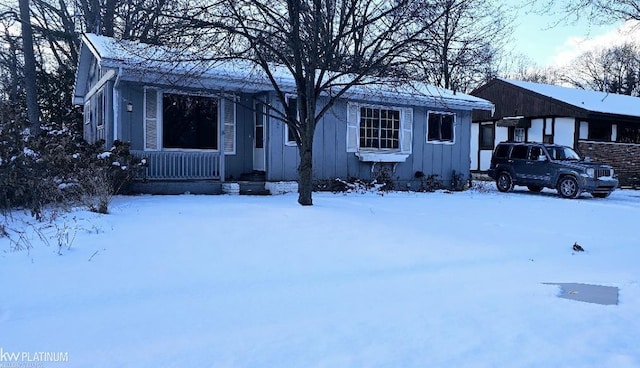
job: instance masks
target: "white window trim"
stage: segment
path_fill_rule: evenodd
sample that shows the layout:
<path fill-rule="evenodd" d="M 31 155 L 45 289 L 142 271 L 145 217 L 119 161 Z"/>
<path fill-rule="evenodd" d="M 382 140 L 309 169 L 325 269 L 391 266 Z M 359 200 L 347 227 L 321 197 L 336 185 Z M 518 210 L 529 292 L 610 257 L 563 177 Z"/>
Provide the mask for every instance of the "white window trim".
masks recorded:
<path fill-rule="evenodd" d="M 347 103 L 347 134 L 346 138 L 347 152 L 354 152 L 361 162 L 405 162 L 412 152 L 413 118 L 413 108 L 360 103 Z M 361 112 L 362 107 L 378 109 L 392 110 L 396 110 L 400 112 L 399 138 L 399 148 L 395 149 L 381 148 L 374 148 L 360 147 L 360 134 Z M 349 118 L 350 111 L 355 115 Z M 350 141 L 354 142 L 352 147 Z M 407 133 L 408 137 L 403 136 Z"/>
<path fill-rule="evenodd" d="M 456 143 L 456 137 L 457 115 L 455 112 L 440 111 L 432 110 L 428 110 L 427 113 L 427 122 L 426 120 L 427 125 L 425 135 L 426 143 L 430 144 L 434 144 L 453 145 Z M 453 115 L 452 136 L 452 141 L 444 140 L 429 140 L 429 115 L 433 113 L 441 115 Z"/>
<path fill-rule="evenodd" d="M 143 146 L 145 151 L 187 152 L 219 152 L 224 151 L 224 139 L 221 142 L 220 132 L 216 138 L 218 141 L 218 149 L 171 148 L 165 148 L 163 145 L 163 98 L 164 94 L 171 94 L 189 96 L 194 96 L 214 98 L 218 100 L 218 132 L 225 128 L 225 125 L 222 108 L 222 104 L 227 103 L 232 104 L 234 111 L 234 148 L 233 152 L 229 151 L 225 151 L 225 155 L 231 155 L 236 154 L 237 142 L 237 135 L 235 131 L 237 128 L 237 104 L 238 96 L 232 95 L 224 96 L 224 98 L 219 95 L 203 93 L 192 93 L 176 89 L 162 89 L 154 87 L 144 86 L 145 91 L 143 103 L 144 107 L 143 112 Z M 156 91 L 156 102 L 157 148 L 153 149 L 147 148 L 146 135 L 147 116 L 146 103 L 147 95 L 146 91 L 151 89 Z M 231 99 L 226 102 L 226 98 Z"/>

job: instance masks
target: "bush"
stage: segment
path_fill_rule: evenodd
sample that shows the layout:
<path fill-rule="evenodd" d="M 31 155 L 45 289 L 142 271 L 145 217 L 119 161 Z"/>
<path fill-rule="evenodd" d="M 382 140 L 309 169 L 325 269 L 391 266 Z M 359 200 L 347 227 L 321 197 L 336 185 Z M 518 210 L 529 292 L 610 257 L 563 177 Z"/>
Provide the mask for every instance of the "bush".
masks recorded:
<path fill-rule="evenodd" d="M 34 216 L 39 217 L 43 206 L 50 204 L 64 205 L 82 203 L 95 212 L 106 213 L 112 196 L 125 188 L 141 166 L 140 161 L 130 154 L 128 143 L 115 142 L 112 148 L 105 150 L 103 141 L 91 144 L 86 143 L 74 130 L 63 127 L 43 126 L 41 136 L 33 137 L 23 126 L 21 117 L 14 112 L 3 110 L 0 120 L 0 210 L 22 207 L 30 210 Z"/>
<path fill-rule="evenodd" d="M 418 191 L 423 192 L 433 192 L 440 189 L 443 189 L 444 187 L 441 181 L 438 179 L 439 175 L 437 174 L 426 175 L 421 171 L 417 171 L 414 175 L 415 179 L 420 179 L 420 187 Z"/>

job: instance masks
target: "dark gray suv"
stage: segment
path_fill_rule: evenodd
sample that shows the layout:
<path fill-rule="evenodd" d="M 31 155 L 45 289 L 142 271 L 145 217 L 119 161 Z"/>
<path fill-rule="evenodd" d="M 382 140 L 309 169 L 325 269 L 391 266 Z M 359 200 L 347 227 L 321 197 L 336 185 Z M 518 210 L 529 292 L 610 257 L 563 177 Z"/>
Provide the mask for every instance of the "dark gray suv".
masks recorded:
<path fill-rule="evenodd" d="M 527 186 L 530 191 L 539 192 L 545 187 L 555 189 L 563 198 L 575 198 L 585 191 L 595 197 L 602 198 L 607 197 L 619 186 L 612 166 L 585 161 L 570 147 L 551 144 L 504 142 L 497 145 L 494 151 L 488 173 L 490 177 L 496 180 L 497 189 L 502 192 L 508 192 L 516 185 Z"/>

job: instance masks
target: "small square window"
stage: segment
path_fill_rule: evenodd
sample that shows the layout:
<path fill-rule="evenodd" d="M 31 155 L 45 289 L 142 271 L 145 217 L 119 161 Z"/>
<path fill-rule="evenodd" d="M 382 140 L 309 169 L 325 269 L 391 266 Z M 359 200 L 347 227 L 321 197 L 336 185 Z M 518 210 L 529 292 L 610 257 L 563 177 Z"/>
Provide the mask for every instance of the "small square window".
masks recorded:
<path fill-rule="evenodd" d="M 454 140 L 455 114 L 451 113 L 428 112 L 427 141 L 453 142 Z"/>

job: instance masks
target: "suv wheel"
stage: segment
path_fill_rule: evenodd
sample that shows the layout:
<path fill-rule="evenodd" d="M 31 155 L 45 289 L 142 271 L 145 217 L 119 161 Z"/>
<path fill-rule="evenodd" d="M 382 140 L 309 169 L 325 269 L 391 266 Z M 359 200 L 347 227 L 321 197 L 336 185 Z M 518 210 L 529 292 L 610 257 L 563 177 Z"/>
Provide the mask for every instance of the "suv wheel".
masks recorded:
<path fill-rule="evenodd" d="M 580 193 L 580 189 L 577 181 L 574 177 L 570 176 L 565 176 L 559 181 L 557 189 L 560 195 L 565 198 L 577 198 Z"/>
<path fill-rule="evenodd" d="M 497 177 L 496 179 L 496 183 L 497 189 L 501 192 L 506 192 L 510 191 L 513 187 L 513 182 L 510 174 L 506 171 L 502 171 Z"/>
<path fill-rule="evenodd" d="M 538 193 L 539 192 L 544 188 L 541 186 L 529 185 L 528 187 L 529 191 Z"/>

